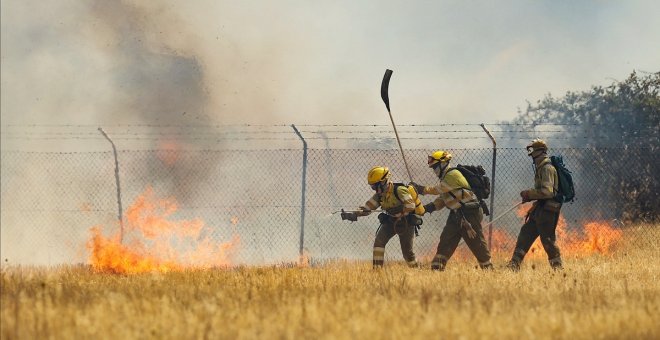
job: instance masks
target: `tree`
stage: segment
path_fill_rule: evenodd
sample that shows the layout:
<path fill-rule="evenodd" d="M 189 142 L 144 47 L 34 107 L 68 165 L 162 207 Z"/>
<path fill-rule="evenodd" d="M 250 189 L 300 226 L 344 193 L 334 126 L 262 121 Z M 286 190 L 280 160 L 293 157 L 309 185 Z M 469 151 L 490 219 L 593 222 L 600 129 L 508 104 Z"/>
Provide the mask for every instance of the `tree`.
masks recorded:
<path fill-rule="evenodd" d="M 660 191 L 658 150 L 660 146 L 660 72 L 640 76 L 634 71 L 626 80 L 605 87 L 595 86 L 588 91 L 578 92 L 568 92 L 564 97 L 556 98 L 549 95 L 535 104 L 528 103 L 527 109 L 514 119 L 513 123 L 534 126 L 544 124 L 558 124 L 563 130 L 562 137 L 570 139 L 571 145 L 577 145 L 588 150 L 574 154 L 578 159 L 579 171 L 599 176 L 601 183 L 595 183 L 596 188 L 589 187 L 590 195 L 582 199 L 606 199 L 605 208 L 612 209 L 619 218 L 631 221 L 646 220 L 657 221 L 660 216 L 659 195 Z"/>

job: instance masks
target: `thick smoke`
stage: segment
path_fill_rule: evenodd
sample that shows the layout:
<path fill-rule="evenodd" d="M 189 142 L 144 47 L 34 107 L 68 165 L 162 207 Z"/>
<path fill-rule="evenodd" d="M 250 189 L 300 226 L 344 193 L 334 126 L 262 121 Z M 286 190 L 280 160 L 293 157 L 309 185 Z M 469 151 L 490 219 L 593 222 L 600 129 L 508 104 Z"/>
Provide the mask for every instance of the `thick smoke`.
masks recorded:
<path fill-rule="evenodd" d="M 203 90 L 202 70 L 194 57 L 172 49 L 148 34 L 148 15 L 137 8 L 122 2 L 36 2 L 31 4 L 27 2 L 3 6 L 3 99 L 2 110 L 4 123 L 59 124 L 82 124 L 153 123 L 157 121 L 179 123 L 186 121 L 177 115 L 185 112 L 201 112 L 206 102 Z"/>
<path fill-rule="evenodd" d="M 115 109 L 111 114 L 121 122 L 130 121 L 156 126 L 154 129 L 141 129 L 145 135 L 162 137 L 154 141 L 153 149 L 166 149 L 158 154 L 159 160 L 146 153 L 143 161 L 149 165 L 147 172 L 156 175 L 149 178 L 163 183 L 173 195 L 181 200 L 186 198 L 211 175 L 206 169 L 189 162 L 178 162 L 178 150 L 183 147 L 206 147 L 206 141 L 195 138 L 194 130 L 185 126 L 196 125 L 208 126 L 219 123 L 206 114 L 208 103 L 208 96 L 205 90 L 203 67 L 191 51 L 178 50 L 168 45 L 168 28 L 157 31 L 163 22 L 149 20 L 151 12 L 160 12 L 156 9 L 145 10 L 123 2 L 96 1 L 89 9 L 89 13 L 109 35 L 109 40 L 99 42 L 114 63 L 114 71 L 111 78 L 116 98 Z M 174 135 L 160 135 L 161 126 L 178 126 Z M 180 28 L 175 18 L 171 18 L 170 24 Z M 111 45 L 103 47 L 107 42 L 111 40 Z"/>
<path fill-rule="evenodd" d="M 123 1 L 64 1 L 53 2 L 27 1 L 2 4 L 2 97 L 1 106 L 3 130 L 2 149 L 2 250 L 9 263 L 53 263 L 83 259 L 54 258 L 52 254 L 61 253 L 62 247 L 78 250 L 76 245 L 84 244 L 89 223 L 112 223 L 112 217 L 115 206 L 111 156 L 104 155 L 99 163 L 98 155 L 70 155 L 78 161 L 68 162 L 66 156 L 28 156 L 3 151 L 17 149 L 66 151 L 110 150 L 106 140 L 78 139 L 99 136 L 95 126 L 103 126 L 118 146 L 124 204 L 128 205 L 148 184 L 157 187 L 162 195 L 173 195 L 183 204 L 209 178 L 212 167 L 201 167 L 191 162 L 177 162 L 176 150 L 183 148 L 207 148 L 207 141 L 195 138 L 195 130 L 180 128 L 165 131 L 162 126 L 204 126 L 222 123 L 222 117 L 208 115 L 209 104 L 204 67 L 193 48 L 184 48 L 195 44 L 194 38 L 168 9 L 153 3 L 145 8 Z M 41 135 L 64 137 L 52 140 L 11 139 L 12 136 L 29 137 Z M 150 139 L 130 140 L 125 128 L 116 128 L 120 124 L 131 124 L 134 136 Z M 136 149 L 172 149 L 161 153 L 130 151 Z M 65 129 L 55 125 L 76 125 Z M 37 128 L 25 127 L 26 124 L 37 124 Z"/>
<path fill-rule="evenodd" d="M 209 146 L 209 140 L 196 138 L 195 130 L 184 126 L 206 126 L 223 123 L 220 115 L 209 116 L 209 96 L 207 92 L 204 66 L 199 60 L 194 35 L 181 24 L 172 10 L 156 4 L 149 4 L 147 9 L 126 1 L 99 1 L 86 2 L 69 1 L 55 2 L 23 2 L 3 5 L 3 89 L 2 112 L 3 124 L 80 125 L 88 124 L 89 128 L 74 129 L 76 133 L 96 134 L 95 124 L 105 128 L 111 137 L 118 137 L 115 141 L 120 152 L 120 167 L 122 162 L 122 151 L 136 148 L 173 149 L 160 155 L 164 160 L 146 154 L 143 160 L 149 164 L 154 179 L 167 186 L 175 196 L 187 197 L 187 191 L 194 191 L 196 186 L 209 176 L 204 169 L 186 162 L 176 162 L 176 150 L 183 148 L 205 148 Z M 64 151 L 84 150 L 94 146 L 105 151 L 110 147 L 104 139 L 83 143 L 73 139 L 57 141 Z M 20 140 L 4 139 L 3 149 L 22 148 Z M 53 147 L 53 141 L 36 141 L 29 144 L 39 150 Z M 145 125 L 133 129 L 129 136 L 125 129 L 112 128 L 118 124 Z M 39 132 L 62 133 L 62 128 L 42 128 Z M 182 185 L 183 177 L 192 175 L 198 180 Z M 162 129 L 162 126 L 180 126 L 174 130 Z M 20 128 L 13 128 L 8 133 L 21 133 Z"/>
<path fill-rule="evenodd" d="M 208 101 L 204 86 L 204 69 L 194 54 L 189 51 L 176 50 L 169 46 L 167 32 L 152 32 L 159 27 L 153 27 L 154 23 L 149 21 L 150 13 L 129 4 L 117 1 L 95 1 L 89 9 L 89 15 L 97 19 L 97 24 L 103 26 L 103 30 L 110 34 L 107 40 L 98 41 L 99 48 L 104 48 L 109 59 L 113 61 L 112 83 L 116 97 L 113 115 L 119 122 L 136 120 L 148 124 L 186 125 L 192 123 L 206 125 L 214 123 L 205 114 Z"/>
<path fill-rule="evenodd" d="M 590 5 L 558 7 L 549 12 L 546 4 L 481 5 L 436 2 L 427 4 L 344 2 L 312 3 L 196 1 L 46 1 L 2 1 L 1 20 L 2 55 L 0 116 L 3 124 L 78 124 L 90 126 L 71 130 L 98 136 L 96 126 L 104 126 L 119 148 L 125 206 L 148 184 L 159 186 L 159 194 L 173 195 L 184 204 L 217 204 L 214 194 L 248 198 L 241 202 L 223 202 L 227 205 L 296 206 L 298 172 L 284 176 L 272 168 L 277 165 L 297 166 L 299 152 L 271 156 L 266 152 L 235 155 L 254 172 L 246 173 L 239 162 L 231 163 L 223 153 L 182 155 L 175 150 L 217 148 L 221 141 L 199 138 L 219 131 L 190 128 L 165 129 L 161 126 L 202 126 L 227 123 L 271 124 L 275 123 L 390 124 L 378 93 L 384 68 L 393 68 L 392 107 L 398 123 L 478 122 L 510 117 L 516 104 L 550 91 L 556 93 L 621 74 L 620 70 L 655 65 L 658 48 L 648 42 L 657 36 L 658 21 L 650 17 L 656 12 L 636 3 L 600 6 L 597 17 Z M 15 249 L 39 246 L 28 232 L 48 225 L 41 237 L 50 238 L 55 232 L 68 239 L 67 230 L 82 227 L 77 204 L 80 197 L 99 200 L 90 210 L 109 211 L 109 219 L 114 218 L 114 183 L 111 158 L 103 156 L 2 154 L 3 246 L 9 244 Z M 107 141 L 82 139 L 34 141 L 7 139 L 7 133 L 22 134 L 21 128 L 3 129 L 2 150 L 23 149 L 28 143 L 32 150 L 64 151 L 109 150 Z M 64 217 L 63 210 L 73 211 L 69 220 L 28 220 L 23 212 L 8 218 L 6 207 L 25 209 L 36 216 L 40 210 Z M 344 203 L 335 182 L 340 177 L 323 167 L 316 175 L 331 182 L 330 204 Z M 380 149 L 397 150 L 392 139 L 376 141 Z M 261 187 L 276 187 L 279 198 L 264 197 Z M 127 130 L 110 128 L 118 124 L 149 125 Z M 647 31 L 625 23 L 631 21 L 651 25 Z M 167 149 L 161 153 L 127 151 L 134 149 Z M 323 154 L 323 163 L 334 163 L 330 152 Z M 39 133 L 69 131 L 41 128 Z M 413 148 L 413 140 L 404 140 L 404 148 Z M 62 198 L 76 201 L 73 207 L 62 202 Z M 5 237 L 7 232 L 17 233 L 18 238 Z M 270 225 L 260 224 L 267 236 Z M 451 146 L 433 142 L 432 148 Z M 43 241 L 47 245 L 61 245 L 53 241 Z M 142 140 L 124 138 L 133 134 Z M 518 20 L 522 9 L 526 20 Z M 614 17 L 621 25 L 610 25 Z M 575 51 L 567 55 L 553 51 Z M 222 181 L 231 182 L 231 191 Z M 362 146 L 373 147 L 373 140 Z"/>

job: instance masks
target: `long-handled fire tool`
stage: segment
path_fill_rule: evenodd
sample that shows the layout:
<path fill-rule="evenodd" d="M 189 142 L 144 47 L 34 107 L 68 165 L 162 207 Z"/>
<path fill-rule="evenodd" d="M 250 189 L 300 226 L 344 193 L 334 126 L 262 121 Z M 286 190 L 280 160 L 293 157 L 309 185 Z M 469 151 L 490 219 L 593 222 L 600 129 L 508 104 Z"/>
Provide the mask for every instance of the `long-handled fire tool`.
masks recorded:
<path fill-rule="evenodd" d="M 409 178 L 410 182 L 414 182 L 402 147 L 396 126 L 394 122 L 390 108 L 389 101 L 388 91 L 389 83 L 393 71 L 387 68 L 382 81 L 381 88 L 381 97 L 387 108 L 389 115 L 395 134 L 402 156 Z"/>
<path fill-rule="evenodd" d="M 332 212 L 331 214 L 344 213 L 362 213 L 365 211 L 361 210 L 346 210 L 342 209 L 342 210 Z M 385 212 L 385 210 L 377 209 L 376 210 L 372 210 L 368 211 L 371 213 L 378 212 Z"/>
<path fill-rule="evenodd" d="M 526 202 L 521 202 L 511 207 L 501 214 L 495 218 L 491 221 L 484 225 L 483 225 L 484 227 L 492 224 L 501 218 L 506 215 L 510 212 L 524 203 Z"/>

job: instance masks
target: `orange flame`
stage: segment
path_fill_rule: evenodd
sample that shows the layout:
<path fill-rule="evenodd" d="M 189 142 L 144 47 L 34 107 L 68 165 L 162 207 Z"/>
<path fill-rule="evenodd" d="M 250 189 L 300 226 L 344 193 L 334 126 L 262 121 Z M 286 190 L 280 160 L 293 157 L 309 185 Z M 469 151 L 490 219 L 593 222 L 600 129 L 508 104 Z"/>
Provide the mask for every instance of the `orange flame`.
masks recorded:
<path fill-rule="evenodd" d="M 563 255 L 572 256 L 586 256 L 594 254 L 610 254 L 616 247 L 619 242 L 623 237 L 623 231 L 613 227 L 608 221 L 590 221 L 582 223 L 581 228 L 569 228 L 565 218 L 560 214 L 556 229 L 557 243 Z M 517 235 L 511 235 L 499 228 L 493 228 L 492 243 L 492 252 L 512 252 L 515 245 Z M 538 237 L 528 252 L 528 256 L 546 256 Z M 516 215 L 520 217 L 523 223 L 530 207 L 522 204 L 516 211 Z"/>
<path fill-rule="evenodd" d="M 171 198 L 157 199 L 149 186 L 143 194 L 139 196 L 125 214 L 126 224 L 123 237 L 125 242 L 120 242 L 120 233 L 105 238 L 99 225 L 90 229 L 92 236 L 86 244 L 91 253 L 89 262 L 96 271 L 128 274 L 150 272 L 161 272 L 231 266 L 231 260 L 240 243 L 240 238 L 236 232 L 237 217 L 232 218 L 233 235 L 230 241 L 217 243 L 210 236 L 212 230 L 200 219 L 176 221 L 170 219 L 177 209 L 176 201 Z"/>
<path fill-rule="evenodd" d="M 610 254 L 616 247 L 618 243 L 623 237 L 623 231 L 619 229 L 615 229 L 608 221 L 591 221 L 583 225 L 584 233 L 582 237 L 572 242 L 560 242 L 559 246 L 566 254 L 583 255 L 587 255 L 595 253 Z M 570 235 L 564 236 L 569 240 L 575 238 Z"/>
<path fill-rule="evenodd" d="M 557 243 L 563 256 L 583 257 L 595 254 L 610 254 L 616 249 L 623 237 L 623 230 L 613 227 L 608 221 L 588 221 L 580 223 L 574 227 L 570 228 L 564 217 L 560 214 L 556 230 Z M 519 231 L 531 206 L 527 204 L 516 208 L 516 214 L 521 220 L 521 224 L 513 229 L 506 229 L 494 225 L 492 231 L 491 255 L 496 256 L 510 257 L 515 247 Z M 527 258 L 545 258 L 546 254 L 538 237 L 527 253 Z M 475 258 L 467 247 L 459 247 L 452 257 L 464 260 L 469 260 Z M 431 258 L 435 253 L 435 249 L 431 249 L 423 258 Z M 488 239 L 489 228 L 483 228 L 484 236 Z"/>

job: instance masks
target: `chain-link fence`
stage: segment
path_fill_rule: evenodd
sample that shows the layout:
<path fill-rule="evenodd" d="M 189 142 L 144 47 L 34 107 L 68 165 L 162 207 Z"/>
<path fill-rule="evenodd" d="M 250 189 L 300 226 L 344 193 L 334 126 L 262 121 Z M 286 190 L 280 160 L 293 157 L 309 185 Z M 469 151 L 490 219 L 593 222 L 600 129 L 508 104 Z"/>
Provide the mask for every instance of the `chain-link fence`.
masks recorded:
<path fill-rule="evenodd" d="M 390 166 L 395 182 L 409 182 L 408 175 L 396 143 L 387 126 L 305 126 L 297 136 L 288 125 L 276 126 L 232 127 L 128 125 L 111 128 L 111 135 L 123 144 L 118 153 L 119 175 L 124 215 L 149 187 L 157 197 L 173 197 L 177 202 L 177 210 L 170 218 L 177 220 L 202 220 L 210 229 L 210 237 L 217 242 L 227 241 L 238 233 L 240 240 L 235 259 L 237 263 L 271 263 L 295 261 L 303 251 L 313 259 L 369 259 L 378 222 L 374 213 L 353 223 L 341 220 L 338 211 L 343 208 L 354 209 L 366 202 L 373 193 L 366 182 L 366 173 L 375 165 Z M 119 230 L 115 162 L 113 152 L 35 152 L 2 150 L 1 159 L 1 253 L 4 262 L 46 264 L 86 262 L 90 227 L 102 225 L 107 232 Z M 559 246 L 571 251 L 590 247 L 600 251 L 625 232 L 624 221 L 658 221 L 660 183 L 655 175 L 660 171 L 656 146 L 633 148 L 617 145 L 608 145 L 602 148 L 551 148 L 551 154 L 563 155 L 567 167 L 573 171 L 577 194 L 575 202 L 564 205 L 558 231 Z M 405 151 L 413 179 L 420 184 L 433 185 L 438 181 L 426 164 L 427 156 L 439 141 L 454 154 L 453 164 L 482 165 L 492 178 L 493 150 L 475 145 L 491 145 L 483 126 L 474 124 L 444 124 L 436 126 L 403 126 L 400 132 L 408 147 Z M 37 150 L 88 147 L 95 143 L 108 150 L 107 140 L 88 126 L 10 126 L 3 129 L 3 141 L 15 141 L 20 151 L 33 146 Z M 520 200 L 519 192 L 533 185 L 533 165 L 520 143 L 509 143 L 511 148 L 498 148 L 493 191 L 493 216 L 498 216 Z M 522 208 L 504 216 L 484 231 L 496 256 L 508 256 L 513 248 L 526 209 Z M 550 134 L 551 147 L 561 143 L 575 145 L 562 131 L 576 128 L 572 126 L 537 127 L 498 125 L 493 133 L 497 139 L 528 141 L 531 135 Z M 420 236 L 415 239 L 416 254 L 427 258 L 433 255 L 448 213 L 445 209 L 425 216 Z M 394 240 L 387 245 L 386 257 L 401 258 L 398 241 Z M 422 195 L 423 204 L 435 197 Z M 135 147 L 138 142 L 155 143 Z M 134 150 L 124 150 L 129 142 Z"/>
<path fill-rule="evenodd" d="M 296 261 L 301 245 L 312 259 L 369 259 L 378 222 L 375 213 L 354 223 L 342 221 L 336 212 L 343 208 L 358 208 L 374 194 L 366 183 L 366 174 L 373 165 L 390 166 L 395 182 L 409 182 L 399 150 L 347 149 L 309 149 L 305 164 L 301 148 L 272 150 L 118 151 L 122 201 L 126 208 L 149 186 L 157 195 L 174 197 L 178 201 L 177 220 L 199 218 L 214 229 L 213 237 L 219 241 L 227 240 L 232 235 L 231 220 L 237 220 L 235 229 L 242 240 L 234 261 L 248 264 Z M 118 217 L 113 153 L 109 152 L 60 153 L 5 151 L 1 157 L 1 220 L 2 260 L 9 263 L 55 264 L 87 261 L 85 245 L 90 236 L 89 228 L 96 225 L 114 226 Z M 609 233 L 625 233 L 626 227 L 620 221 L 636 216 L 654 217 L 658 202 L 658 181 L 651 175 L 659 172 L 657 153 L 619 148 L 587 149 L 566 148 L 550 150 L 552 154 L 562 154 L 568 168 L 573 171 L 577 194 L 576 202 L 563 206 L 563 224 L 559 233 L 560 246 L 571 247 L 570 242 L 597 242 L 585 227 L 589 222 L 606 221 L 603 226 L 595 229 L 596 237 L 607 238 Z M 533 185 L 533 167 L 523 148 L 498 149 L 493 212 L 495 217 L 519 201 L 519 192 Z M 519 212 L 512 212 L 499 220 L 493 225 L 492 248 L 496 255 L 509 256 L 522 222 Z M 415 251 L 421 257 L 432 256 L 448 214 L 447 210 L 425 215 L 420 236 L 416 238 Z M 430 150 L 415 149 L 405 151 L 414 181 L 428 185 L 438 182 L 425 162 Z M 492 149 L 452 149 L 455 164 L 480 164 L 491 174 Z M 609 166 L 608 159 L 626 154 L 631 164 L 645 164 L 645 168 L 622 174 Z M 400 259 L 399 243 L 394 239 L 386 248 L 388 258 Z M 306 172 L 304 210 L 302 203 L 303 168 Z M 422 196 L 423 203 L 429 203 L 434 197 Z M 304 211 L 304 226 L 300 215 Z"/>

